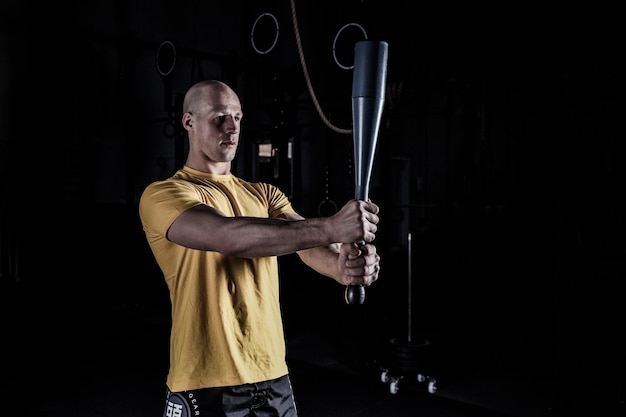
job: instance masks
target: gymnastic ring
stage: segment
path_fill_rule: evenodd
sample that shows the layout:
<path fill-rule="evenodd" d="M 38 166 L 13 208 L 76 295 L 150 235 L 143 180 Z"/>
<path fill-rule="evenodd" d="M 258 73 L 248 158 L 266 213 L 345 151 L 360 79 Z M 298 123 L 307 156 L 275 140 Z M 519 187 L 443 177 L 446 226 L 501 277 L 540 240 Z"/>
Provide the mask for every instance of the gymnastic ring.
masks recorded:
<path fill-rule="evenodd" d="M 326 198 L 320 202 L 317 209 L 318 215 L 318 216 L 322 217 L 326 217 L 330 216 L 327 214 L 323 214 L 323 208 L 327 206 L 331 207 L 333 211 L 330 215 L 335 214 L 337 211 L 337 206 L 335 202 L 333 200 Z"/>
<path fill-rule="evenodd" d="M 333 43 L 333 57 L 337 65 L 341 68 L 347 70 L 353 69 L 354 65 L 350 66 L 345 66 L 340 63 L 336 55 L 336 46 L 337 40 L 342 31 L 347 28 L 351 26 L 355 26 L 360 29 L 363 33 L 365 39 L 368 39 L 367 34 L 364 28 L 360 25 L 356 23 L 349 23 L 340 28 L 339 30 L 335 36 Z"/>
<path fill-rule="evenodd" d="M 176 48 L 172 42 L 168 41 L 163 41 L 159 46 L 156 53 L 155 62 L 157 70 L 161 76 L 166 76 L 172 73 L 175 67 L 177 54 L 176 53 Z M 163 70 L 161 61 L 162 59 L 167 61 L 169 68 Z M 163 54 L 164 46 L 170 48 L 165 52 L 168 52 L 172 55 L 168 56 Z"/>
<path fill-rule="evenodd" d="M 252 46 L 255 51 L 260 54 L 266 54 L 270 52 L 275 46 L 277 42 L 279 34 L 279 27 L 278 22 L 276 18 L 273 14 L 269 13 L 264 13 L 257 17 L 252 27 L 251 34 L 251 40 Z M 261 18 L 265 16 L 269 16 L 274 22 L 276 29 L 275 37 L 271 46 L 267 49 L 263 51 L 257 48 L 254 39 L 254 34 L 257 24 Z"/>

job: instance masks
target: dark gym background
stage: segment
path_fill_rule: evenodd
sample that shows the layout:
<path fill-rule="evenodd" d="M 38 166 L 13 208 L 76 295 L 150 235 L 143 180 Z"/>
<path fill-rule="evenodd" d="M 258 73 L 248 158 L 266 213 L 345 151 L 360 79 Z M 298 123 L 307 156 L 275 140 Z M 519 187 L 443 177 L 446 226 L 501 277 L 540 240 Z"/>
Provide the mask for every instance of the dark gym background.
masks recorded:
<path fill-rule="evenodd" d="M 5 400 L 23 416 L 160 416 L 167 368 L 168 295 L 138 222 L 137 201 L 147 183 L 168 176 L 183 163 L 187 146 L 179 126 L 181 97 L 191 84 L 205 78 L 221 78 L 240 92 L 245 114 L 235 174 L 281 185 L 304 216 L 329 215 L 353 195 L 352 136 L 329 128 L 317 112 L 301 65 L 292 18 L 294 6 L 309 79 L 324 116 L 339 129 L 351 129 L 351 64 L 354 42 L 365 38 L 389 42 L 387 93 L 369 196 L 382 207 L 378 243 L 382 259 L 381 279 L 368 290 L 364 306 L 346 306 L 342 287 L 307 270 L 292 256 L 281 258 L 284 314 L 290 361 L 302 416 L 619 416 L 625 409 L 624 295 L 626 291 L 624 201 L 626 78 L 623 13 L 614 3 L 583 0 L 528 2 L 362 0 L 330 1 L 137 1 L 44 2 L 4 1 L 0 9 L 0 239 Z M 410 340 L 424 347 L 409 351 L 409 360 L 437 379 L 438 391 L 430 394 L 407 370 L 394 395 L 380 373 L 398 360 L 394 342 Z"/>

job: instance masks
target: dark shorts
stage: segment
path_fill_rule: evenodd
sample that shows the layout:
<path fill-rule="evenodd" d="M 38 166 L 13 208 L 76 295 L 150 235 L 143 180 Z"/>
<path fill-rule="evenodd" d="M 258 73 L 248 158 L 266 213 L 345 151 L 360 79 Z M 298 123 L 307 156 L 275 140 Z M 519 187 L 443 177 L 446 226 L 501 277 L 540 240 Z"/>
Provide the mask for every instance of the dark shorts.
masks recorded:
<path fill-rule="evenodd" d="M 178 392 L 167 391 L 165 406 L 163 417 L 291 417 L 297 417 L 297 412 L 290 380 L 287 375 L 276 379 L 263 382 L 227 387 L 210 388 Z"/>

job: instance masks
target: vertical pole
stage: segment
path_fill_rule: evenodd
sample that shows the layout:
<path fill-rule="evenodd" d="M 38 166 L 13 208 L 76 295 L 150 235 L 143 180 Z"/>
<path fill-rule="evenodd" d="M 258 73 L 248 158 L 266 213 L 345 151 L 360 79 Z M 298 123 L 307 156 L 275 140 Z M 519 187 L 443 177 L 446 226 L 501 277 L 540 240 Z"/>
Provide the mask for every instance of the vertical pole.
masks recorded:
<path fill-rule="evenodd" d="M 408 325 L 407 340 L 408 344 L 411 344 L 412 338 L 412 272 L 411 268 L 412 262 L 412 242 L 411 233 L 409 232 L 407 236 L 407 253 L 408 263 L 407 267 L 408 275 L 408 312 Z"/>

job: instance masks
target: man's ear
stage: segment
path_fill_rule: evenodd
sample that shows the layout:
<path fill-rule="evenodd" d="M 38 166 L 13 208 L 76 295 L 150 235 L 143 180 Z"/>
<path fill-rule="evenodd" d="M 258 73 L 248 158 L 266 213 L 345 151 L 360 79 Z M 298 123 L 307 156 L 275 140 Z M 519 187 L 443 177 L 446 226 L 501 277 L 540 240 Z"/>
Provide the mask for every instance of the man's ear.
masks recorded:
<path fill-rule="evenodd" d="M 185 113 L 183 116 L 183 121 L 182 119 L 183 125 L 183 127 L 187 130 L 191 129 L 193 127 L 192 120 L 192 115 L 189 113 Z"/>

